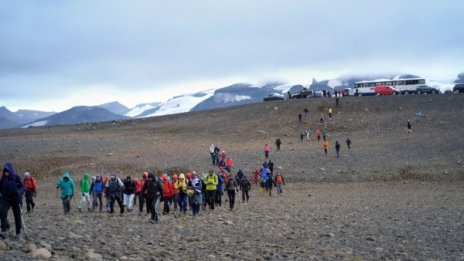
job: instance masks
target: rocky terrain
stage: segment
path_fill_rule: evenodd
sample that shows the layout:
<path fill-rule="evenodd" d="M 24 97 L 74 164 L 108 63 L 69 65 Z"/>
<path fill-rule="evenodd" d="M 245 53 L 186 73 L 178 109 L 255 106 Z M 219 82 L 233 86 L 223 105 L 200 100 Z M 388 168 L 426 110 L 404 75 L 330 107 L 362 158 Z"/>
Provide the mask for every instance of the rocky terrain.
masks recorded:
<path fill-rule="evenodd" d="M 215 110 L 127 121 L 0 131 L 0 161 L 11 160 L 20 174 L 29 169 L 40 182 L 37 210 L 25 217 L 28 235 L 24 242 L 8 238 L 0 243 L 0 260 L 29 260 L 40 251 L 47 252 L 52 260 L 190 260 L 198 259 L 289 260 L 464 260 L 463 198 L 464 194 L 464 140 L 462 136 L 464 95 L 415 95 L 386 97 L 346 97 L 336 108 L 334 99 L 315 99 L 279 101 Z M 71 215 L 63 216 L 60 201 L 55 191 L 54 184 L 63 171 L 70 171 L 75 180 L 79 180 L 83 172 L 107 174 L 114 171 L 123 176 L 140 176 L 143 170 L 159 171 L 190 170 L 205 172 L 211 168 L 208 151 L 210 144 L 217 144 L 229 154 L 239 168 L 248 175 L 264 161 L 262 148 L 265 143 L 272 145 L 278 136 L 282 141 L 282 151 L 272 149 L 270 158 L 281 168 L 287 182 L 283 197 L 259 195 L 256 186 L 252 190 L 251 201 L 246 204 L 240 203 L 232 213 L 224 206 L 214 211 L 205 211 L 195 218 L 178 214 L 162 216 L 159 225 L 148 224 L 148 217 L 132 212 L 122 216 L 88 212 L 78 213 L 74 202 Z M 324 155 L 321 142 L 317 142 L 313 134 L 309 141 L 299 141 L 299 133 L 306 129 L 313 131 L 319 128 L 327 128 L 331 144 L 328 156 Z M 342 143 L 340 158 L 336 158 L 333 147 L 336 139 Z M 307 106 L 310 115 L 300 123 L 297 116 Z M 406 134 L 406 119 L 412 120 L 413 134 Z M 326 113 L 329 107 L 334 107 L 334 117 L 330 120 Z M 347 137 L 354 141 L 350 151 L 344 143 Z M 319 122 L 320 113 L 324 113 L 324 124 Z M 416 119 L 415 114 L 420 111 L 423 117 Z"/>

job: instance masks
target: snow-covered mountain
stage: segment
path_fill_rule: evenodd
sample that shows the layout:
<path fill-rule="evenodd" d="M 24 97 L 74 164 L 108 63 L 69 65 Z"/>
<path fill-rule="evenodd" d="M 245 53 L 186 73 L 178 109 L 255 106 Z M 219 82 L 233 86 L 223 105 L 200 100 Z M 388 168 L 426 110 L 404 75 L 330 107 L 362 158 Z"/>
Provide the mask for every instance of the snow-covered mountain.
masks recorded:
<path fill-rule="evenodd" d="M 126 113 L 124 115 L 128 117 L 136 117 L 140 115 L 146 111 L 150 110 L 157 107 L 163 103 L 160 102 L 156 102 L 152 103 L 147 103 L 139 104 L 132 108 Z"/>

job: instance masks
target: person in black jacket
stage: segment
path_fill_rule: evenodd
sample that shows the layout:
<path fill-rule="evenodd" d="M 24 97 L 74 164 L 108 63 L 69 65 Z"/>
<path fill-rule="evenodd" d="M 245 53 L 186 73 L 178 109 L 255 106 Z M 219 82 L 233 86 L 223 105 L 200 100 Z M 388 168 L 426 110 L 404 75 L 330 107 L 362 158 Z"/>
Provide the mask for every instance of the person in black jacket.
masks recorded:
<path fill-rule="evenodd" d="M 126 207 L 128 212 L 130 212 L 132 211 L 134 207 L 134 203 L 135 191 L 136 188 L 134 180 L 132 180 L 130 176 L 127 176 L 125 180 L 123 182 L 124 186 L 123 197 L 123 203 L 125 207 Z"/>
<path fill-rule="evenodd" d="M 248 202 L 249 200 L 249 190 L 251 189 L 251 185 L 246 176 L 244 175 L 241 180 L 240 184 L 240 188 L 242 192 L 242 202 Z"/>
<path fill-rule="evenodd" d="M 6 162 L 3 169 L 3 173 L 1 177 L 0 184 L 0 206 L 1 228 L 2 234 L 0 234 L 0 237 L 5 237 L 3 234 L 9 230 L 10 226 L 7 218 L 10 207 L 13 209 L 16 231 L 16 237 L 21 237 L 21 231 L 22 225 L 21 212 L 22 198 L 24 190 L 23 182 L 20 176 L 15 173 L 13 166 L 10 162 Z"/>
<path fill-rule="evenodd" d="M 155 224 L 159 223 L 158 222 L 158 216 L 156 210 L 157 205 L 159 201 L 159 200 L 163 194 L 163 186 L 161 182 L 153 173 L 149 173 L 148 177 L 148 181 L 146 182 L 142 188 L 142 193 L 146 193 L 147 200 L 149 207 L 150 205 L 150 210 L 151 216 L 150 223 Z"/>

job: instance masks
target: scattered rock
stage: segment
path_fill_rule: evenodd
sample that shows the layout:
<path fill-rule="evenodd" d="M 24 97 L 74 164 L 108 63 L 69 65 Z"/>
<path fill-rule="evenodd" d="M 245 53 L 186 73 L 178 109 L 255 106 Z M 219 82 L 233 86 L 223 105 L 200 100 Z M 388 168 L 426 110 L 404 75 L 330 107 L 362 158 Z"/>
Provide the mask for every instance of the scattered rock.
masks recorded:
<path fill-rule="evenodd" d="M 37 246 L 36 245 L 32 243 L 28 243 L 24 248 L 24 251 L 27 253 L 32 253 L 36 248 L 37 250 Z"/>
<path fill-rule="evenodd" d="M 366 237 L 366 240 L 369 241 L 375 241 L 376 239 L 376 238 L 372 236 L 370 236 Z"/>
<path fill-rule="evenodd" d="M 102 256 L 99 254 L 95 253 L 92 251 L 88 251 L 85 256 L 86 260 L 91 261 L 99 261 L 103 260 Z"/>
<path fill-rule="evenodd" d="M 258 130 L 260 131 L 256 131 L 261 134 L 266 134 L 266 132 L 262 130 Z"/>
<path fill-rule="evenodd" d="M 114 153 L 107 153 L 107 156 L 114 156 Z"/>
<path fill-rule="evenodd" d="M 8 248 L 5 242 L 1 240 L 0 241 L 0 251 L 4 251 L 8 250 Z"/>
<path fill-rule="evenodd" d="M 39 248 L 32 251 L 32 257 L 38 259 L 46 260 L 51 258 L 52 255 L 50 251 L 45 248 Z"/>

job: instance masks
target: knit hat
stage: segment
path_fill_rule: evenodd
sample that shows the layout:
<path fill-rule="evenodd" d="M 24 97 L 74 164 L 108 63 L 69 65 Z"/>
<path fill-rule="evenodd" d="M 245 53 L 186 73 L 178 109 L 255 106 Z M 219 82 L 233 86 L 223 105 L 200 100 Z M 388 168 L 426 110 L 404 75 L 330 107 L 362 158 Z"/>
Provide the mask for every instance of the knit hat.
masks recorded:
<path fill-rule="evenodd" d="M 25 172 L 24 175 L 25 177 L 29 177 L 32 175 L 28 172 Z"/>

